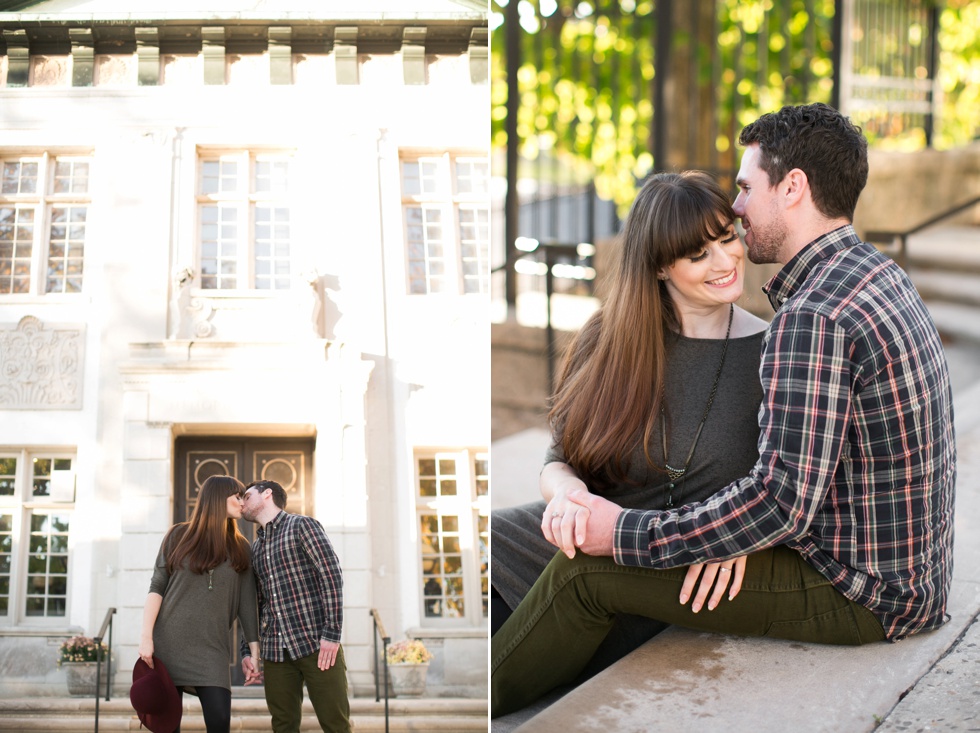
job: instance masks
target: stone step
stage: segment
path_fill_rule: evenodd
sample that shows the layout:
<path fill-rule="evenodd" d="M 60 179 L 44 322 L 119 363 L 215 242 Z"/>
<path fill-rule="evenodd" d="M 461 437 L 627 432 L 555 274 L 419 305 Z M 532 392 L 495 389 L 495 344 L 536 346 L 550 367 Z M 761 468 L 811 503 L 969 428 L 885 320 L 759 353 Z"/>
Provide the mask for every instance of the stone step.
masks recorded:
<path fill-rule="evenodd" d="M 908 241 L 909 269 L 932 269 L 959 272 L 980 273 L 980 226 L 968 225 L 950 225 L 931 228 L 911 236 Z"/>
<path fill-rule="evenodd" d="M 926 304 L 940 333 L 945 339 L 976 344 L 980 344 L 980 307 L 963 304 L 931 300 L 927 300 Z"/>
<path fill-rule="evenodd" d="M 487 701 L 483 699 L 455 698 L 390 699 L 388 722 L 390 732 L 423 731 L 460 733 L 487 730 Z M 89 732 L 93 730 L 95 718 L 95 699 L 70 697 L 0 699 L 0 731 L 46 731 L 62 733 Z M 270 719 L 264 700 L 260 698 L 233 698 L 231 731 L 269 731 Z M 99 731 L 138 731 L 140 723 L 127 698 L 123 696 L 107 702 L 103 699 L 99 703 Z M 376 702 L 372 699 L 351 699 L 351 717 L 354 728 L 360 733 L 385 730 L 384 701 Z M 199 705 L 193 697 L 185 696 L 181 731 L 202 731 L 206 730 Z M 303 730 L 320 730 L 311 704 L 308 699 L 304 701 Z"/>
<path fill-rule="evenodd" d="M 914 635 L 899 643 L 849 647 L 791 642 L 772 639 L 748 639 L 670 628 L 577 688 L 491 722 L 490 733 L 592 733 L 596 731 L 751 731 L 755 733 L 838 733 L 873 733 L 910 691 L 922 690 L 933 681 L 919 682 L 936 669 L 944 678 L 948 675 L 937 664 L 964 640 L 967 650 L 974 645 L 967 633 L 980 616 L 980 537 L 975 533 L 957 533 L 951 592 L 947 606 L 950 622 L 936 631 Z M 957 527 L 974 527 L 980 520 L 980 428 L 980 384 L 975 375 L 970 385 L 953 392 L 958 452 L 956 508 Z M 890 730 L 971 730 L 976 728 L 976 666 L 972 666 L 960 687 L 935 693 L 939 714 L 925 728 L 897 725 Z"/>
<path fill-rule="evenodd" d="M 908 267 L 910 271 L 954 271 L 976 275 L 980 275 L 980 262 L 973 258 L 959 258 L 955 256 L 947 256 L 943 254 L 932 255 L 924 254 L 915 256 L 909 255 Z"/>
<path fill-rule="evenodd" d="M 958 270 L 922 270 L 913 267 L 909 272 L 910 277 L 924 301 L 937 301 L 958 303 L 975 307 L 980 307 L 980 272 L 975 273 L 965 272 Z"/>

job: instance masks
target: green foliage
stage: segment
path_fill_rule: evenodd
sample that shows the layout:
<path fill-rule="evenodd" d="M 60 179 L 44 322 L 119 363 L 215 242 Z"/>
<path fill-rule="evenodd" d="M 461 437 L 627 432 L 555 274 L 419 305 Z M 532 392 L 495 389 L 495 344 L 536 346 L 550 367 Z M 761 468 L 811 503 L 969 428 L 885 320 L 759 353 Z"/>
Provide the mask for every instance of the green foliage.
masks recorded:
<path fill-rule="evenodd" d="M 636 182 L 657 167 L 653 154 L 656 12 L 651 0 L 521 0 L 520 4 L 522 60 L 517 77 L 520 100 L 517 128 L 522 160 L 555 163 L 566 182 L 594 181 L 600 197 L 616 201 L 623 210 L 634 197 Z M 834 0 L 716 0 L 712 17 L 700 19 L 713 24 L 718 54 L 711 69 L 711 51 L 701 39 L 691 37 L 692 22 L 685 22 L 695 4 L 675 4 L 672 64 L 695 69 L 701 110 L 710 106 L 715 112 L 710 129 L 703 119 L 692 122 L 692 132 L 708 143 L 720 166 L 734 166 L 736 137 L 745 124 L 788 103 L 830 102 L 833 89 L 832 34 Z M 941 14 L 939 82 L 943 91 L 943 112 L 933 140 L 936 147 L 960 146 L 977 136 L 980 104 L 980 0 L 949 0 Z M 491 0 L 492 146 L 504 148 L 507 97 L 505 15 L 508 0 Z M 873 115 L 851 115 L 864 126 L 873 145 L 907 148 L 925 145 L 922 129 L 900 119 L 879 125 Z M 875 69 L 901 64 L 903 47 L 883 42 L 876 47 Z M 907 41 L 910 47 L 923 43 L 921 30 L 912 25 Z"/>
<path fill-rule="evenodd" d="M 940 57 L 938 80 L 943 96 L 942 116 L 933 144 L 939 148 L 952 148 L 980 138 L 980 3 L 976 0 L 948 0 L 941 14 L 939 35 Z"/>

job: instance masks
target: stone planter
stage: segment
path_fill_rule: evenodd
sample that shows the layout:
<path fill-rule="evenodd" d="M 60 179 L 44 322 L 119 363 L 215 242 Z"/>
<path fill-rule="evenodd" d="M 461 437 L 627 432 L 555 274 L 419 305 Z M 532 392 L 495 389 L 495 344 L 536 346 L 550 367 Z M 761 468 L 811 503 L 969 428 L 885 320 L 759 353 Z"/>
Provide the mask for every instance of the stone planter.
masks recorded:
<path fill-rule="evenodd" d="M 94 697 L 97 693 L 96 677 L 97 667 L 97 662 L 63 662 L 61 667 L 65 668 L 68 691 L 71 696 L 81 696 Z M 101 666 L 101 676 L 98 691 L 105 691 L 107 677 L 107 666 L 104 660 Z"/>
<path fill-rule="evenodd" d="M 396 697 L 405 698 L 419 697 L 425 692 L 426 679 L 429 663 L 413 664 L 401 663 L 393 664 L 389 663 L 388 668 L 391 688 Z"/>

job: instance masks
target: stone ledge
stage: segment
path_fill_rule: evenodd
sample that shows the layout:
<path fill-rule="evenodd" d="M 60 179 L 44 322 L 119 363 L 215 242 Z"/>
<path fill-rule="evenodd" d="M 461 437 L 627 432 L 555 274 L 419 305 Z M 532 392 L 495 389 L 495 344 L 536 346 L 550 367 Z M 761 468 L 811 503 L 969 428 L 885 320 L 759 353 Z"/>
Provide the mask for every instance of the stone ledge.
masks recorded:
<path fill-rule="evenodd" d="M 671 628 L 587 682 L 556 699 L 492 721 L 491 733 L 582 733 L 605 730 L 614 733 L 643 733 L 652 729 L 670 731 L 718 730 L 759 733 L 828 733 L 873 731 L 913 687 L 951 650 L 980 615 L 980 535 L 972 530 L 980 521 L 980 385 L 975 383 L 954 395 L 958 456 L 953 585 L 947 609 L 952 620 L 939 630 L 910 637 L 902 642 L 853 647 L 816 645 L 766 639 L 747 639 Z"/>

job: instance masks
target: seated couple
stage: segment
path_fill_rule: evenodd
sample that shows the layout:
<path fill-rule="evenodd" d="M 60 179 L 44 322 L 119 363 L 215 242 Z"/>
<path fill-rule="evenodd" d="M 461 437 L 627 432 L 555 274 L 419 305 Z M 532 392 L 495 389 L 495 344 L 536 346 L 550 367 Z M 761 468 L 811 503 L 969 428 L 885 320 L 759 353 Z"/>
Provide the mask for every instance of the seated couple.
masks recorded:
<path fill-rule="evenodd" d="M 699 172 L 657 174 L 641 188 L 624 226 L 621 263 L 605 304 L 580 331 L 566 358 L 552 403 L 553 442 L 541 475 L 542 502 L 492 513 L 491 716 L 522 709 L 559 685 L 569 684 L 636 647 L 666 624 L 732 634 L 849 645 L 894 640 L 942 626 L 951 579 L 955 458 L 951 392 L 944 351 L 933 322 L 911 282 L 896 264 L 859 239 L 852 225 L 853 212 L 868 175 L 867 145 L 859 129 L 827 105 L 810 104 L 765 115 L 741 131 L 743 153 L 734 204 L 712 178 Z M 783 265 L 764 289 L 776 312 L 769 326 L 735 305 L 743 290 L 744 251 L 734 226 L 740 217 L 750 261 Z"/>

